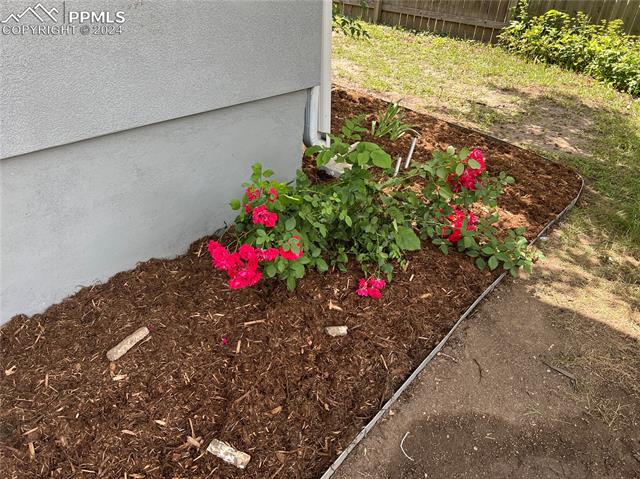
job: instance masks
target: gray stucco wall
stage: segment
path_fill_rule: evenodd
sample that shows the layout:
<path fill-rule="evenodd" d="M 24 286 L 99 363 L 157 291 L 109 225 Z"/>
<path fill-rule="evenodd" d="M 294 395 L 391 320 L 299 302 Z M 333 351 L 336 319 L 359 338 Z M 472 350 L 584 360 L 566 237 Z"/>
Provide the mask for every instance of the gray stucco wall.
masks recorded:
<path fill-rule="evenodd" d="M 58 20 L 41 23 L 28 13 L 21 22 L 41 26 L 62 26 L 62 11 L 124 12 L 123 33 L 112 35 L 75 34 L 71 35 L 0 35 L 0 130 L 2 134 L 0 158 L 11 156 L 170 119 L 220 108 L 318 85 L 320 76 L 321 22 L 322 3 L 318 0 L 221 0 L 197 1 L 172 0 L 42 1 L 46 8 L 56 8 Z M 0 0 L 0 21 L 11 12 L 20 12 L 37 2 Z M 4 27 L 16 26 L 11 19 Z M 68 25 L 81 27 L 77 22 Z"/>
<path fill-rule="evenodd" d="M 150 257 L 171 257 L 184 252 L 192 241 L 221 227 L 232 216 L 227 201 L 240 193 L 240 184 L 247 179 L 250 165 L 257 160 L 290 179 L 300 161 L 302 133 L 307 89 L 320 83 L 321 27 L 322 2 L 315 0 L 166 1 L 162 0 L 68 1 L 41 2 L 51 12 L 54 7 L 60 14 L 55 23 L 64 25 L 70 10 L 123 11 L 126 19 L 121 35 L 68 35 L 0 34 L 0 324 L 17 313 L 34 314 L 74 292 L 81 286 L 101 281 Z M 0 0 L 0 23 L 11 13 L 21 13 L 32 2 Z M 28 13 L 19 22 L 41 24 Z"/>
<path fill-rule="evenodd" d="M 184 252 L 191 242 L 215 230 L 234 217 L 227 202 L 242 193 L 240 185 L 250 177 L 250 164 L 258 160 L 284 177 L 292 178 L 300 158 L 306 90 L 91 139 L 0 161 L 1 215 L 1 305 L 3 322 L 18 313 L 30 314 L 39 312 L 85 285 L 105 280 L 115 273 L 132 268 L 137 262 L 154 257 L 171 257 Z"/>

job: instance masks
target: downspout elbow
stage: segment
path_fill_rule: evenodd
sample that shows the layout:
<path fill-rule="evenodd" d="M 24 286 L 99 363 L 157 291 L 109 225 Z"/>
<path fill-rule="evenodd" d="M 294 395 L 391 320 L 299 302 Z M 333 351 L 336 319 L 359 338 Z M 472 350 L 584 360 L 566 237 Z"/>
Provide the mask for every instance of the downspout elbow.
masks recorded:
<path fill-rule="evenodd" d="M 326 145 L 327 141 L 321 135 L 318 129 L 319 101 L 320 91 L 320 85 L 312 88 L 308 91 L 305 112 L 305 118 L 303 136 L 304 144 L 308 147 L 315 145 Z"/>

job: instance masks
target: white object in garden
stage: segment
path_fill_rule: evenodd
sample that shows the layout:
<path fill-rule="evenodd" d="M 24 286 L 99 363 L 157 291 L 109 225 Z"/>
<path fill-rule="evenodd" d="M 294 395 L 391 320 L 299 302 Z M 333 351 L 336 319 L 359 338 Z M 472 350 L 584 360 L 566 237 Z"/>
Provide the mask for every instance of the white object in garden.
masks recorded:
<path fill-rule="evenodd" d="M 396 177 L 398 174 L 400 169 L 401 161 L 402 163 L 402 158 L 399 156 L 396 163 L 394 174 L 393 176 Z"/>
<path fill-rule="evenodd" d="M 330 327 L 325 327 L 325 330 L 327 334 L 333 337 L 342 336 L 343 336 L 347 335 L 348 331 L 348 327 L 346 326 L 328 326 Z"/>
<path fill-rule="evenodd" d="M 241 469 L 244 469 L 251 459 L 251 456 L 241 451 L 239 451 L 227 443 L 213 438 L 206 451 L 218 457 L 224 461 Z"/>
<path fill-rule="evenodd" d="M 347 163 L 337 163 L 332 157 L 327 164 L 321 167 L 321 170 L 332 176 L 336 178 L 340 177 L 346 169 L 351 169 L 352 165 Z"/>
<path fill-rule="evenodd" d="M 134 346 L 148 335 L 151 331 L 145 326 L 138 329 L 134 332 L 128 336 L 115 346 L 109 350 L 106 354 L 108 361 L 116 361 Z"/>
<path fill-rule="evenodd" d="M 404 169 L 406 169 L 409 167 L 415 148 L 417 141 L 417 136 L 413 136 L 412 141 L 408 155 L 406 161 L 404 165 Z"/>
<path fill-rule="evenodd" d="M 336 163 L 337 154 L 328 161 L 326 165 L 322 166 L 321 169 L 331 176 L 338 178 L 343 174 L 346 169 L 351 169 L 352 165 L 347 163 Z M 351 153 L 355 150 L 359 143 L 360 142 L 354 142 L 349 148 L 347 153 Z"/>

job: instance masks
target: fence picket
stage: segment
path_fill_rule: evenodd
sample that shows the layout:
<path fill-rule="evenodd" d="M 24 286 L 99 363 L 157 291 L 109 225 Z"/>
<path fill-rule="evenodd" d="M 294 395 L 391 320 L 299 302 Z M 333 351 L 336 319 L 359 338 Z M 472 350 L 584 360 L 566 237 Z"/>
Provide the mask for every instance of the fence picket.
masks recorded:
<path fill-rule="evenodd" d="M 509 23 L 511 11 L 518 0 L 369 0 L 367 7 L 362 8 L 359 0 L 338 0 L 344 13 L 348 15 L 365 18 L 376 23 L 401 26 L 417 30 L 426 30 L 458 37 L 494 43 L 501 29 Z M 587 13 L 594 22 L 619 18 L 624 21 L 624 28 L 628 33 L 640 35 L 640 0 L 530 0 L 528 12 L 532 15 L 540 15 L 551 9 L 556 9 L 574 15 L 578 10 Z"/>

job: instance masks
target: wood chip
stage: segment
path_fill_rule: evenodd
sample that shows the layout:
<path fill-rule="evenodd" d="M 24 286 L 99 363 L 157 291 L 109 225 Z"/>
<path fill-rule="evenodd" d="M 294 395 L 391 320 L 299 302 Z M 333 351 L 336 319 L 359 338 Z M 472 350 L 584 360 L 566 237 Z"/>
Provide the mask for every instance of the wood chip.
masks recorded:
<path fill-rule="evenodd" d="M 330 299 L 329 304 L 328 308 L 331 310 L 343 311 L 343 308 L 339 307 L 341 306 L 335 305 Z"/>
<path fill-rule="evenodd" d="M 251 459 L 250 455 L 236 449 L 232 446 L 224 442 L 214 438 L 207 447 L 207 452 L 208 452 L 218 457 L 224 461 L 241 469 L 244 469 Z"/>
<path fill-rule="evenodd" d="M 35 449 L 34 444 L 33 442 L 29 442 L 28 445 L 29 455 L 31 460 L 34 460 L 35 458 Z"/>
<path fill-rule="evenodd" d="M 161 426 L 166 426 L 166 421 L 162 420 L 154 420 L 155 423 Z"/>
<path fill-rule="evenodd" d="M 187 442 L 191 445 L 199 449 L 200 448 L 202 444 L 201 442 L 201 438 L 195 438 L 191 436 L 187 436 Z"/>
<path fill-rule="evenodd" d="M 128 376 L 129 375 L 124 374 L 120 374 L 120 375 L 113 376 L 112 379 L 113 381 L 117 381 L 126 380 Z"/>
<path fill-rule="evenodd" d="M 325 332 L 332 337 L 343 336 L 347 335 L 348 331 L 348 327 L 346 326 L 330 326 L 325 328 Z"/>
<path fill-rule="evenodd" d="M 138 435 L 136 433 L 132 431 L 127 429 L 123 429 L 121 432 L 128 435 L 134 436 Z"/>
<path fill-rule="evenodd" d="M 244 322 L 243 325 L 244 327 L 256 324 L 263 323 L 267 320 L 253 320 L 255 321 Z"/>
<path fill-rule="evenodd" d="M 234 404 L 242 401 L 247 397 L 248 397 L 251 392 L 251 390 L 248 390 L 242 395 L 236 399 L 234 400 Z"/>
<path fill-rule="evenodd" d="M 150 331 L 145 325 L 132 333 L 107 352 L 106 356 L 109 361 L 116 361 L 132 348 L 134 346 L 148 335 Z"/>
<path fill-rule="evenodd" d="M 4 371 L 5 375 L 5 376 L 9 376 L 15 373 L 17 369 L 17 365 L 16 367 L 15 365 L 10 368 Z"/>
<path fill-rule="evenodd" d="M 274 416 L 278 414 L 282 411 L 283 407 L 281 406 L 277 406 L 277 407 L 271 410 L 270 413 L 273 417 Z"/>

